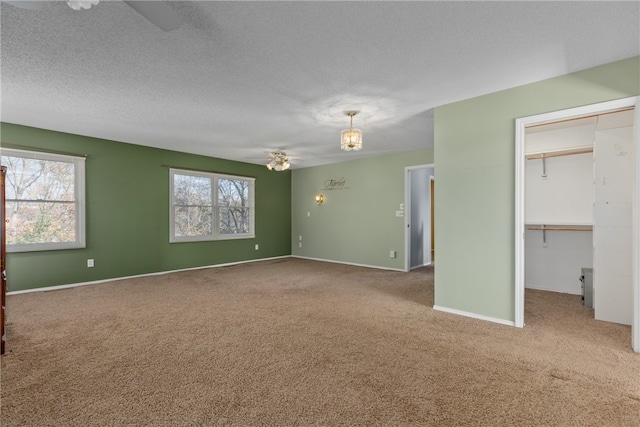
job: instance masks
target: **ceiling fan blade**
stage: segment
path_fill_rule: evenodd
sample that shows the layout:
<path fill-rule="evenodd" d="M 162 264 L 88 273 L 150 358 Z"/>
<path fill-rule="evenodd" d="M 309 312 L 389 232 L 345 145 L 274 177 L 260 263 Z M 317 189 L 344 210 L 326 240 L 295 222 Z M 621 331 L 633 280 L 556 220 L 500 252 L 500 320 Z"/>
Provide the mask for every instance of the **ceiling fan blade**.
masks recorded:
<path fill-rule="evenodd" d="M 180 27 L 181 23 L 181 18 L 177 13 L 162 1 L 123 1 L 152 23 L 164 31 L 172 31 Z"/>
<path fill-rule="evenodd" d="M 19 8 L 24 9 L 37 10 L 41 8 L 43 1 L 4 1 L 2 2 L 7 3 Z"/>

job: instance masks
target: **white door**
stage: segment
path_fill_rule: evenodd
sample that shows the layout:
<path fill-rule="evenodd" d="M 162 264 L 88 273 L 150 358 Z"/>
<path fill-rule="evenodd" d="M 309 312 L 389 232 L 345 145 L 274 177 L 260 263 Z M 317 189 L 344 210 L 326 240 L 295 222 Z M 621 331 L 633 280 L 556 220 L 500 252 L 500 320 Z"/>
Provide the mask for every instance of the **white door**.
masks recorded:
<path fill-rule="evenodd" d="M 633 280 L 632 231 L 633 193 L 635 173 L 635 147 L 633 141 L 633 125 L 620 126 L 610 117 L 603 116 L 600 120 L 595 139 L 594 152 L 595 191 L 594 196 L 594 231 L 593 235 L 594 253 L 594 307 L 596 319 L 629 325 L 633 323 Z M 626 112 L 629 117 L 632 124 L 633 112 Z"/>

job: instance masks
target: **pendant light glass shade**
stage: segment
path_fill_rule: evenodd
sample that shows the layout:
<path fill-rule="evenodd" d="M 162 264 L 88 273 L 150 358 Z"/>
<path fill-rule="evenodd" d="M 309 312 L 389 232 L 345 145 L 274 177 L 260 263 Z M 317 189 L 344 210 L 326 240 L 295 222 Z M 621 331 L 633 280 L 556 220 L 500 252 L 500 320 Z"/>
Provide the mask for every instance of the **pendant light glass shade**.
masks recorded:
<path fill-rule="evenodd" d="M 350 128 L 346 129 L 341 132 L 341 149 L 345 151 L 357 151 L 362 149 L 362 131 L 359 129 L 354 129 L 352 125 L 353 120 L 353 116 L 358 113 L 355 111 L 349 111 L 345 113 L 350 117 Z"/>

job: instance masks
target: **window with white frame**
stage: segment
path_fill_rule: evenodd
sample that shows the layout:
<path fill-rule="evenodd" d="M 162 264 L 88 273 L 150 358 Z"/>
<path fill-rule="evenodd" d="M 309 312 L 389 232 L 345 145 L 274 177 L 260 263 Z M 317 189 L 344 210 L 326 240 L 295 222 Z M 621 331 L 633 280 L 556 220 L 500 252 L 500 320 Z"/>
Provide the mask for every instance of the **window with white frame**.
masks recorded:
<path fill-rule="evenodd" d="M 0 153 L 0 163 L 7 167 L 5 183 L 6 201 L 6 234 L 7 252 L 21 252 L 81 248 L 85 247 L 85 158 L 81 157 L 22 150 L 2 149 Z"/>
<path fill-rule="evenodd" d="M 250 178 L 176 169 L 170 169 L 170 194 L 171 198 L 170 219 L 170 242 L 179 242 L 217 240 L 255 237 L 254 226 L 254 196 L 255 178 Z"/>

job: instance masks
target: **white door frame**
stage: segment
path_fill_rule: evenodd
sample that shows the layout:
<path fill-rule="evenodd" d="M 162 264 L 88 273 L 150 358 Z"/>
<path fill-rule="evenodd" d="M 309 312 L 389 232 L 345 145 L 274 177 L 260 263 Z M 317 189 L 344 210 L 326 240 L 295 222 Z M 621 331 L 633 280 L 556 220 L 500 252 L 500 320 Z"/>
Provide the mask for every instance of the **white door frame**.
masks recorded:
<path fill-rule="evenodd" d="M 640 221 L 639 217 L 640 181 L 640 97 L 631 97 L 616 100 L 516 119 L 515 132 L 516 145 L 515 150 L 515 327 L 524 327 L 524 293 L 525 279 L 524 258 L 525 252 L 524 247 L 525 225 L 524 210 L 525 194 L 525 128 L 532 125 L 536 125 L 623 109 L 635 106 L 634 134 L 636 147 L 635 178 L 635 186 L 633 195 L 632 228 L 633 309 L 632 326 L 632 347 L 635 352 L 640 352 Z"/>
<path fill-rule="evenodd" d="M 435 168 L 433 163 L 429 164 L 419 165 L 405 167 L 405 185 L 404 220 L 405 234 L 405 256 L 404 271 L 409 272 L 411 268 L 410 264 L 411 246 L 411 205 L 411 192 L 410 171 L 413 170 L 431 168 Z M 428 200 L 430 210 L 431 202 L 432 201 Z"/>

